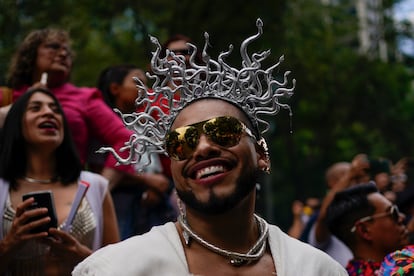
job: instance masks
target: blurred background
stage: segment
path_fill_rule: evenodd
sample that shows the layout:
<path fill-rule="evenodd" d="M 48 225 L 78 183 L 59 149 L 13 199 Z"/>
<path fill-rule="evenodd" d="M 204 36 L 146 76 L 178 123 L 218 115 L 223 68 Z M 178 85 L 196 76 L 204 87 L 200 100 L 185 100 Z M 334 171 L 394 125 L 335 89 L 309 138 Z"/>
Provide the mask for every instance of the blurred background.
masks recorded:
<path fill-rule="evenodd" d="M 200 0 L 194 1 L 138 0 L 134 1 L 56 0 L 0 0 L 0 85 L 7 85 L 5 78 L 11 56 L 25 35 L 33 29 L 48 27 L 59 27 L 70 31 L 76 56 L 71 78 L 74 83 L 81 86 L 95 86 L 100 71 L 106 66 L 121 63 L 135 63 L 147 71 L 150 53 L 155 49 L 149 40 L 148 35 L 156 36 L 162 44 L 170 35 L 178 33 L 190 36 L 198 47 L 204 45 L 204 32 L 210 33 L 210 56 L 215 57 L 232 43 L 237 50 L 242 39 L 256 32 L 255 20 L 260 17 L 264 23 L 264 35 L 252 45 L 252 51 L 271 49 L 273 54 L 267 61 L 275 63 L 281 55 L 285 56 L 282 71 L 289 70 L 297 82 L 295 94 L 289 101 L 293 111 L 292 119 L 287 110 L 283 110 L 276 116 L 268 119 L 273 123 L 267 137 L 272 157 L 272 175 L 262 180 L 258 209 L 268 220 L 286 230 L 291 222 L 291 205 L 293 200 L 311 197 L 323 197 L 326 191 L 324 176 L 325 169 L 331 164 L 338 161 L 349 161 L 357 154 L 362 152 L 375 157 L 386 157 L 395 162 L 402 157 L 414 155 L 414 30 L 414 1 L 368 0 L 271 0 L 242 0 L 236 1 Z M 237 67 L 240 62 L 239 51 L 234 51 L 229 59 Z"/>

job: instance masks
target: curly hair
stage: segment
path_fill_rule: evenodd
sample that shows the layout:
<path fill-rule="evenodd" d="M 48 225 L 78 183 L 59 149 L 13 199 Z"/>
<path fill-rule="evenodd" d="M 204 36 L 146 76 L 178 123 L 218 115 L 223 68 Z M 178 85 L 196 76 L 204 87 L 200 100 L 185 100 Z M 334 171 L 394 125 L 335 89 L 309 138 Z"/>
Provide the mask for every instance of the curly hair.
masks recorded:
<path fill-rule="evenodd" d="M 27 35 L 15 53 L 11 61 L 7 76 L 7 80 L 10 87 L 17 89 L 21 86 L 26 85 L 32 85 L 33 81 L 32 76 L 36 65 L 37 53 L 38 47 L 49 38 L 56 38 L 61 41 L 71 44 L 70 36 L 67 31 L 59 29 L 50 28 L 41 29 L 32 31 Z M 70 55 L 73 56 L 74 54 L 70 49 Z"/>

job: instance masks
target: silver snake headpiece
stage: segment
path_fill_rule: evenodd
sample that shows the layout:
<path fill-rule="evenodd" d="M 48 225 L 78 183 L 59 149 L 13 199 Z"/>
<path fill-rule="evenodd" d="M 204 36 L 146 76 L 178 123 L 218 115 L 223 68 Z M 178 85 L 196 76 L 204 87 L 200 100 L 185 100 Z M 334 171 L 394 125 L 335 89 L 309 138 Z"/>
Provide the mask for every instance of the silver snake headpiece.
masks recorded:
<path fill-rule="evenodd" d="M 216 98 L 230 102 L 243 110 L 253 125 L 258 139 L 264 141 L 260 136 L 269 129 L 269 122 L 259 117 L 263 115 L 275 115 L 281 108 L 288 109 L 291 116 L 291 110 L 289 104 L 281 103 L 278 99 L 290 97 L 293 93 L 296 82 L 294 78 L 291 85 L 287 84 L 290 71 L 285 72 L 279 81 L 272 76 L 274 70 L 278 68 L 284 57 L 280 57 L 278 62 L 266 69 L 262 69 L 262 63 L 270 54 L 270 50 L 248 55 L 247 49 L 250 44 L 261 36 L 263 32 L 261 19 L 256 19 L 257 33 L 245 39 L 240 46 L 240 52 L 242 60 L 242 69 L 236 69 L 225 62 L 225 58 L 232 52 L 233 46 L 229 44 L 229 49 L 218 56 L 217 60 L 212 59 L 207 53 L 207 47 L 209 43 L 209 33 L 204 33 L 205 41 L 202 56 L 204 64 L 195 64 L 197 48 L 194 44 L 188 43 L 191 53 L 188 64 L 183 55 L 178 55 L 167 49 L 165 57 L 161 56 L 161 45 L 155 37 L 150 37 L 152 43 L 156 45 L 156 50 L 152 53 L 151 64 L 152 73 L 147 72 L 147 77 L 153 81 L 152 88 L 148 88 L 138 78 L 134 78 L 139 92 L 136 101 L 136 105 L 142 108 L 142 112 L 135 112 L 131 114 L 123 114 L 117 109 L 127 127 L 135 131 L 120 151 L 129 151 L 129 157 L 123 158 L 113 149 L 109 147 L 103 147 L 98 152 L 112 152 L 120 164 L 130 164 L 140 162 L 145 152 L 164 153 L 164 139 L 178 113 L 186 106 L 197 100 L 205 98 Z"/>

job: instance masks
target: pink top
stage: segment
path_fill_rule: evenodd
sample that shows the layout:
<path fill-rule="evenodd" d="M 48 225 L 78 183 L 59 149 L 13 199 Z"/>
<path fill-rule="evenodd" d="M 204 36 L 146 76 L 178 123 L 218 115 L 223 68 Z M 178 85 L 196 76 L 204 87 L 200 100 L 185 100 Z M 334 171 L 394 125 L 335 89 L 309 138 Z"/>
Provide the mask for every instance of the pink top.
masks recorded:
<path fill-rule="evenodd" d="M 125 127 L 122 121 L 106 104 L 97 88 L 85 87 L 77 87 L 70 83 L 66 83 L 59 87 L 50 89 L 55 95 L 61 104 L 67 119 L 69 127 L 71 131 L 82 162 L 83 164 L 87 160 L 88 146 L 93 138 L 101 142 L 101 144 L 111 146 L 119 153 L 119 150 L 129 138 L 132 132 Z M 112 154 L 108 154 L 105 164 L 106 167 L 111 167 L 116 169 L 133 173 L 134 171 L 133 166 L 121 165 L 116 165 L 117 161 Z M 13 102 L 30 87 L 25 86 L 17 90 L 13 91 Z M 123 157 L 127 156 L 126 152 Z"/>

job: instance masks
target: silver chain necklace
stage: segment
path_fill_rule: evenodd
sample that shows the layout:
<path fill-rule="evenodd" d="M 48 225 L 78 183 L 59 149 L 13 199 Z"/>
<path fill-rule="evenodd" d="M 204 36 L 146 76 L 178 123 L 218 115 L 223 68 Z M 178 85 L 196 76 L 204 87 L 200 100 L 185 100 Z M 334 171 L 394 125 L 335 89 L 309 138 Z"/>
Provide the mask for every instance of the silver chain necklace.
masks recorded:
<path fill-rule="evenodd" d="M 230 259 L 230 264 L 234 266 L 240 266 L 259 259 L 264 255 L 266 247 L 266 243 L 269 231 L 267 222 L 262 218 L 255 214 L 255 218 L 259 226 L 260 235 L 258 239 L 251 249 L 246 253 L 240 253 L 226 250 L 218 247 L 206 241 L 195 233 L 188 224 L 186 220 L 183 216 L 179 216 L 179 222 L 183 229 L 183 235 L 186 245 L 189 246 L 190 244 L 190 238 L 192 238 L 197 242 L 211 251 L 221 255 Z"/>

